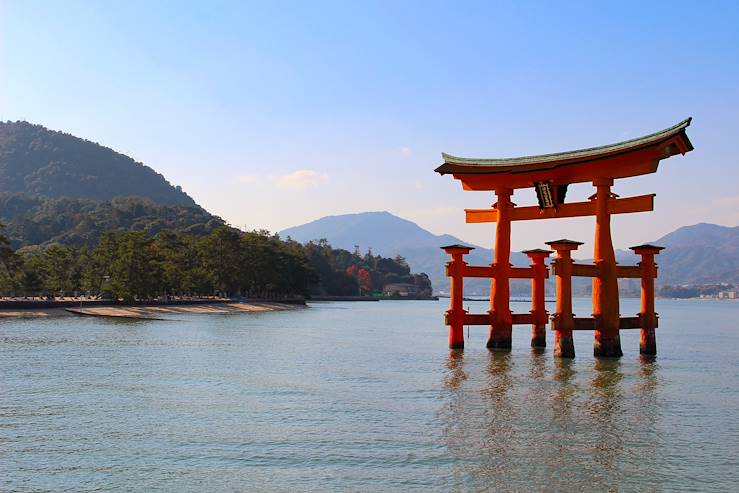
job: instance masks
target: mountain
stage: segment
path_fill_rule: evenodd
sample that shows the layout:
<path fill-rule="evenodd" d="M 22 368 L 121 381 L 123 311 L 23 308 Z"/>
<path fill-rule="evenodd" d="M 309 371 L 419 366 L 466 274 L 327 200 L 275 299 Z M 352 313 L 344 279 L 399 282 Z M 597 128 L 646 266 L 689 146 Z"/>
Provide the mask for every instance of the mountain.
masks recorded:
<path fill-rule="evenodd" d="M 449 281 L 443 270 L 449 257 L 438 247 L 445 245 L 465 242 L 451 235 L 435 235 L 412 222 L 385 212 L 368 212 L 325 217 L 309 223 L 281 231 L 280 235 L 303 243 L 324 238 L 337 247 L 353 250 L 356 244 L 363 250 L 371 247 L 373 252 L 386 256 L 403 255 L 414 272 L 425 272 L 430 278 L 436 291 L 449 291 Z M 739 284 L 739 227 L 732 228 L 708 224 L 699 224 L 681 228 L 651 243 L 667 247 L 656 259 L 659 265 L 659 284 L 715 283 L 726 282 Z M 477 246 L 467 258 L 469 263 L 475 265 L 485 265 L 490 263 L 493 256 L 492 250 Z M 490 281 L 471 279 L 465 282 L 466 292 L 470 294 L 488 294 Z M 639 259 L 630 251 L 616 250 L 617 261 L 622 265 L 635 265 Z M 529 289 L 525 281 L 512 281 L 513 294 L 526 294 Z M 530 263 L 524 254 L 513 252 L 512 263 L 518 266 L 526 266 Z M 582 278 L 575 283 L 575 292 L 584 292 L 590 289 L 591 280 Z M 626 280 L 629 290 L 638 292 L 638 281 Z"/>
<path fill-rule="evenodd" d="M 646 243 L 666 247 L 655 259 L 659 267 L 657 282 L 657 286 L 676 285 L 709 285 L 725 283 L 739 285 L 739 227 L 728 227 L 705 223 L 682 227 L 660 238 Z M 621 265 L 636 265 L 639 261 L 639 257 L 629 250 L 616 250 L 616 260 Z M 636 279 L 624 279 L 620 281 L 622 291 L 638 295 L 640 288 L 640 281 Z M 583 278 L 574 278 L 573 283 L 574 292 L 581 294 L 590 292 L 591 280 Z M 592 259 L 581 261 L 589 264 Z"/>
<path fill-rule="evenodd" d="M 363 249 L 370 248 L 382 255 L 388 255 L 392 252 L 411 246 L 422 247 L 438 247 L 442 245 L 461 241 L 449 235 L 434 235 L 412 222 L 383 211 L 333 216 L 327 216 L 306 224 L 281 231 L 279 235 L 301 242 L 326 238 L 335 247 L 353 251 L 356 244 Z"/>
<path fill-rule="evenodd" d="M 739 284 L 739 227 L 728 227 L 704 223 L 682 227 L 653 242 L 655 244 L 667 248 L 656 258 L 659 265 L 659 284 L 708 284 L 726 282 Z"/>
<path fill-rule="evenodd" d="M 172 186 L 161 174 L 129 157 L 90 141 L 25 122 L 0 122 L 0 222 L 6 225 L 5 232 L 15 247 L 60 243 L 73 246 L 94 246 L 104 231 L 148 231 L 151 235 L 166 229 L 200 235 L 205 235 L 224 225 L 224 221 L 201 208 L 179 187 Z"/>
<path fill-rule="evenodd" d="M 164 206 L 196 206 L 196 202 L 178 187 L 172 186 L 161 174 L 129 157 L 93 142 L 61 132 L 50 130 L 42 126 L 19 121 L 15 122 L 0 122 L 0 192 L 16 192 L 53 198 L 70 197 L 106 201 L 119 197 L 140 196 Z"/>
<path fill-rule="evenodd" d="M 374 254 L 392 257 L 399 255 L 404 257 L 413 271 L 426 273 L 431 280 L 435 291 L 449 291 L 449 280 L 445 274 L 445 267 L 448 257 L 439 247 L 451 244 L 469 244 L 451 235 L 436 235 L 407 220 L 384 211 L 332 216 L 328 216 L 306 224 L 286 229 L 280 232 L 280 236 L 304 243 L 313 240 L 326 239 L 335 247 L 353 251 L 356 245 L 362 250 L 371 248 Z M 493 253 L 491 249 L 470 245 L 476 248 L 466 257 L 469 264 L 482 265 L 490 265 Z M 465 284 L 468 294 L 489 294 L 489 281 L 470 279 Z M 512 253 L 512 264 L 524 267 L 529 264 L 528 257 L 520 253 Z"/>

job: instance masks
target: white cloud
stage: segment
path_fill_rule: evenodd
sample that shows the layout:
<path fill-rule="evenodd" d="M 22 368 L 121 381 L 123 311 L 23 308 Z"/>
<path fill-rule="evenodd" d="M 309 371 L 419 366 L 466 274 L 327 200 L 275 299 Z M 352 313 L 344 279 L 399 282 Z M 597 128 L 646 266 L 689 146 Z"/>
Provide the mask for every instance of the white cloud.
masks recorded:
<path fill-rule="evenodd" d="M 284 190 L 296 190 L 300 191 L 320 185 L 328 180 L 328 176 L 313 170 L 298 170 L 290 174 L 279 176 L 273 178 L 277 187 Z"/>
<path fill-rule="evenodd" d="M 402 147 L 400 150 L 400 151 L 403 155 L 408 156 L 412 154 L 413 152 L 413 150 L 409 147 Z"/>

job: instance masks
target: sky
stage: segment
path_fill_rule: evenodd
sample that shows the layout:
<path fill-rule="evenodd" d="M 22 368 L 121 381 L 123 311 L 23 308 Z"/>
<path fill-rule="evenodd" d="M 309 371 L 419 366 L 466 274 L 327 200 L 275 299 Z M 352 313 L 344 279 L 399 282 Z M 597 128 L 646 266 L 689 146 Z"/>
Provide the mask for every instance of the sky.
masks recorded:
<path fill-rule="evenodd" d="M 615 247 L 622 248 L 653 240 L 681 226 L 704 222 L 737 226 L 739 218 L 739 2 L 492 2 L 320 2 L 13 1 L 0 0 L 0 120 L 26 120 L 97 142 L 144 162 L 190 194 L 202 206 L 240 228 L 277 231 L 328 215 L 385 210 L 415 222 L 436 234 L 449 233 L 474 244 L 492 246 L 493 224 L 464 224 L 464 208 L 488 208 L 495 200 L 489 192 L 464 192 L 458 180 L 432 172 L 442 162 L 441 152 L 468 157 L 508 157 L 563 151 L 617 142 L 661 130 L 692 115 L 688 134 L 696 150 L 662 162 L 656 174 L 618 181 L 613 191 L 623 197 L 656 192 L 655 212 L 615 216 L 612 221 Z M 583 256 L 593 250 L 594 218 L 515 222 L 512 239 L 513 249 L 535 248 L 564 236 L 585 242 Z M 571 186 L 567 200 L 583 199 L 593 193 L 591 184 Z M 531 191 L 517 191 L 512 200 L 519 205 L 533 205 L 536 199 Z"/>

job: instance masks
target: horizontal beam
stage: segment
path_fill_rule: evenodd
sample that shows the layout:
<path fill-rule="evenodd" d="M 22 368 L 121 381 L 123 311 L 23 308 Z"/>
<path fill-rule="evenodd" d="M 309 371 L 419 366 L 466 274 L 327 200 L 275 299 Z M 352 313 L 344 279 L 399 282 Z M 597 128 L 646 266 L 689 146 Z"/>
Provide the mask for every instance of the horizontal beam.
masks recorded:
<path fill-rule="evenodd" d="M 596 265 L 586 264 L 578 264 L 572 263 L 572 277 L 598 277 L 599 273 L 599 269 Z M 642 278 L 642 271 L 640 266 L 616 266 L 616 276 L 619 278 Z M 553 262 L 553 273 L 556 275 L 561 268 L 557 262 Z"/>
<path fill-rule="evenodd" d="M 474 266 L 464 265 L 462 269 L 462 277 L 469 278 L 491 278 L 495 277 L 496 268 L 495 265 L 487 266 Z M 535 270 L 530 267 L 510 267 L 509 272 L 509 279 L 533 279 L 536 275 Z M 446 275 L 451 277 L 452 275 L 450 264 L 447 264 L 446 269 Z M 544 278 L 549 278 L 548 271 L 545 271 Z"/>
<path fill-rule="evenodd" d="M 623 330 L 624 329 L 638 329 L 642 328 L 643 324 L 640 316 L 633 317 L 620 317 L 619 329 Z"/>
<path fill-rule="evenodd" d="M 573 330 L 595 330 L 595 319 L 592 317 L 577 317 L 573 319 L 574 323 Z"/>
<path fill-rule="evenodd" d="M 598 266 L 594 265 L 580 264 L 572 264 L 572 275 L 578 277 L 598 277 L 599 273 Z"/>
<path fill-rule="evenodd" d="M 491 325 L 491 319 L 490 314 L 486 313 L 487 314 L 464 314 L 464 325 Z"/>
<path fill-rule="evenodd" d="M 616 276 L 619 278 L 642 278 L 642 270 L 640 266 L 616 266 Z"/>
<path fill-rule="evenodd" d="M 465 313 L 463 319 L 465 325 L 491 325 L 492 319 L 490 313 L 478 314 L 473 314 Z M 641 329 L 644 325 L 641 315 L 630 317 L 620 317 L 619 330 L 637 329 Z M 595 330 L 595 318 L 591 317 L 573 317 L 574 326 L 572 330 Z M 533 324 L 535 319 L 535 314 L 531 313 L 511 313 L 512 325 L 524 325 Z M 445 324 L 450 325 L 453 317 L 452 310 L 445 312 Z M 658 317 L 655 313 L 655 322 L 658 322 Z M 553 324 L 553 330 L 558 330 Z"/>
<path fill-rule="evenodd" d="M 515 207 L 510 212 L 511 221 L 579 217 L 595 215 L 595 201 L 561 204 L 554 208 L 541 209 L 539 206 Z M 633 197 L 613 199 L 609 199 L 609 213 L 616 214 L 653 211 L 654 194 Z M 495 209 L 466 209 L 466 223 L 480 223 L 497 222 L 499 212 Z"/>
<path fill-rule="evenodd" d="M 490 313 L 480 314 L 469 314 L 465 313 L 464 318 L 464 325 L 490 325 L 492 320 Z M 529 313 L 518 313 L 520 314 L 512 313 L 512 325 L 533 324 L 534 318 L 533 314 Z M 447 325 L 449 325 L 450 318 L 447 318 Z"/>
<path fill-rule="evenodd" d="M 535 277 L 535 272 L 533 268 L 529 267 L 510 267 L 510 279 L 531 279 Z"/>
<path fill-rule="evenodd" d="M 534 315 L 531 313 L 522 313 L 518 314 L 514 313 L 512 315 L 512 325 L 530 324 L 534 324 Z"/>
<path fill-rule="evenodd" d="M 494 277 L 495 270 L 493 266 L 465 266 L 462 271 L 463 277 L 474 278 L 490 278 Z"/>
<path fill-rule="evenodd" d="M 632 317 L 620 317 L 619 322 L 619 330 L 635 329 L 639 329 L 643 327 L 642 319 L 640 315 Z M 575 317 L 573 330 L 595 330 L 595 318 L 591 317 Z"/>

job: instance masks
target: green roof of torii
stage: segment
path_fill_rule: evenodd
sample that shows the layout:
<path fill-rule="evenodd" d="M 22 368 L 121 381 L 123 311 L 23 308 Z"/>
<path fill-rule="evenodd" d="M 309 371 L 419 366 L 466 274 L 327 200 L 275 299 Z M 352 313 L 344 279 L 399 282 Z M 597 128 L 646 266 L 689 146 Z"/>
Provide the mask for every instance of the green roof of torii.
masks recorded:
<path fill-rule="evenodd" d="M 671 138 L 681 133 L 690 125 L 692 118 L 689 118 L 667 129 L 645 136 L 613 144 L 603 146 L 558 153 L 510 158 L 484 159 L 458 157 L 443 153 L 444 164 L 438 167 L 435 171 L 441 174 L 452 173 L 463 173 L 468 172 L 479 173 L 481 168 L 503 168 L 559 162 L 572 162 L 585 161 L 623 152 L 627 152 L 652 145 Z M 693 149 L 692 145 L 685 135 L 685 141 L 689 151 Z"/>

